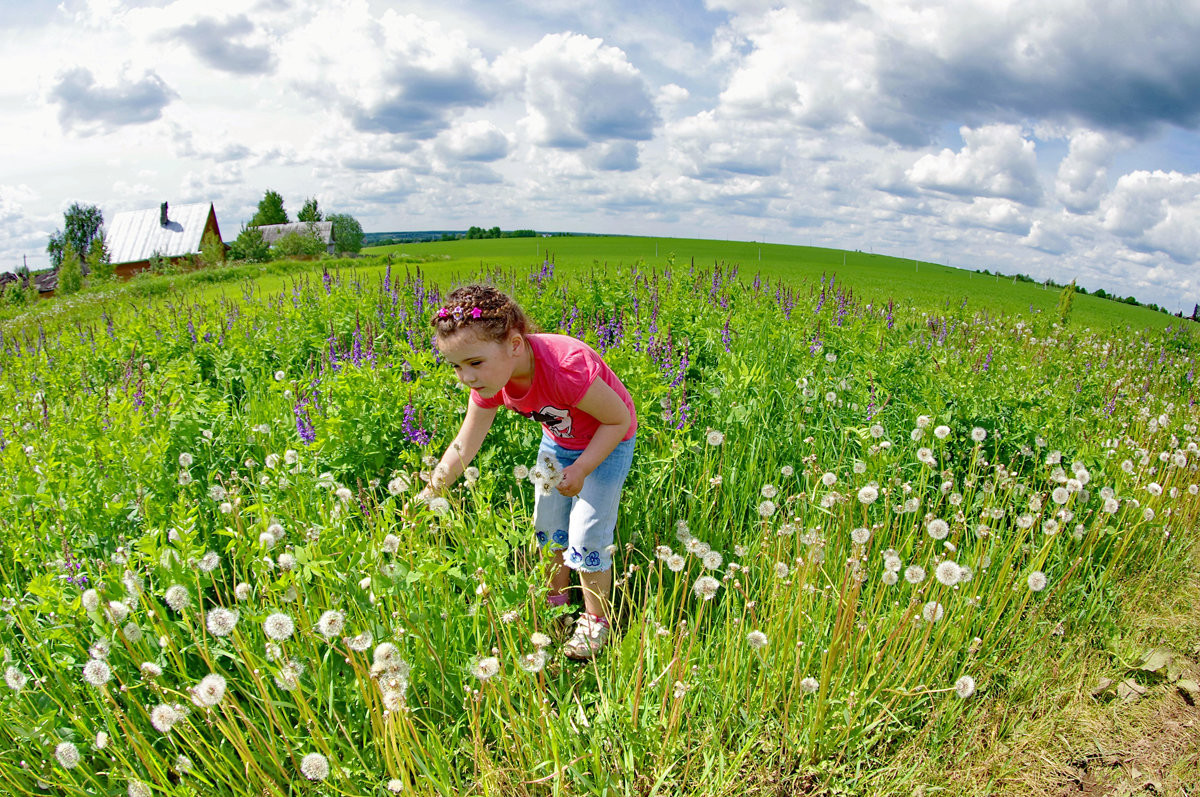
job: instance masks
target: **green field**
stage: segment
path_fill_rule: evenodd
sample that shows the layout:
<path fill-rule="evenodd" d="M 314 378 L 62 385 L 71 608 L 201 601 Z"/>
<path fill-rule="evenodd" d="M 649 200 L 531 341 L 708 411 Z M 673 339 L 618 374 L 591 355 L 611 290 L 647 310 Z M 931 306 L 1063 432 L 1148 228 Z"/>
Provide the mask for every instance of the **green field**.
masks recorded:
<path fill-rule="evenodd" d="M 803 281 L 810 284 L 824 275 L 836 275 L 859 292 L 865 301 L 884 302 L 890 299 L 901 305 L 927 307 L 958 306 L 966 299 L 968 308 L 1016 316 L 1036 311 L 1053 312 L 1058 298 L 1058 289 L 931 263 L 876 254 L 781 244 L 692 239 L 621 237 L 557 237 L 553 238 L 470 240 L 401 245 L 368 249 L 364 253 L 438 258 L 438 275 L 443 267 L 454 273 L 469 274 L 494 265 L 523 269 L 549 256 L 568 272 L 641 263 L 662 268 L 673 252 L 676 263 L 708 268 L 715 262 L 739 266 L 742 277 L 749 282 L 758 273 L 765 280 Z M 1179 321 L 1163 313 L 1088 295 L 1076 295 L 1073 313 L 1077 326 L 1103 328 L 1162 328 Z"/>
<path fill-rule="evenodd" d="M 136 280 L 7 314 L 0 331 L 0 632 L 6 687 L 0 687 L 0 791 L 24 795 L 433 795 L 1064 794 L 1083 780 L 1124 789 L 1142 744 L 1101 724 L 1141 728 L 1155 744 L 1158 793 L 1189 794 L 1199 755 L 1181 685 L 1200 676 L 1197 561 L 1200 429 L 1194 378 L 1200 342 L 1191 323 L 1084 295 L 1060 318 L 1059 291 L 864 253 L 741 243 L 584 237 L 409 244 L 353 260 L 247 265 Z M 466 394 L 431 345 L 430 317 L 453 285 L 485 278 L 514 296 L 542 329 L 575 335 L 595 346 L 628 386 L 640 414 L 636 456 L 616 534 L 615 641 L 593 664 L 574 664 L 540 639 L 561 611 L 546 604 L 542 562 L 530 539 L 536 423 L 502 412 L 476 461 L 478 477 L 453 487 L 444 506 L 411 501 L 461 422 Z M 1139 704 L 1117 697 L 1122 680 L 1147 693 Z"/>

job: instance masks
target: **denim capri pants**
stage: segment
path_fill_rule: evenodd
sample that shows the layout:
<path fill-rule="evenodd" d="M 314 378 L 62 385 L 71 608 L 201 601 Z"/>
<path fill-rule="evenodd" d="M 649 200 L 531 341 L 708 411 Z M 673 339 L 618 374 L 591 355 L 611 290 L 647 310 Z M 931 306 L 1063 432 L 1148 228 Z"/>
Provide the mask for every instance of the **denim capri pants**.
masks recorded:
<path fill-rule="evenodd" d="M 597 572 L 611 569 L 613 560 L 607 550 L 613 543 L 618 507 L 623 486 L 631 466 L 636 438 L 631 438 L 620 443 L 585 480 L 579 493 L 572 497 L 563 496 L 553 486 L 548 493 L 536 489 L 534 512 L 534 526 L 539 547 L 564 551 L 563 560 L 567 566 L 578 571 Z M 548 455 L 557 460 L 564 468 L 574 463 L 584 451 L 563 448 L 544 432 L 538 453 L 538 462 Z"/>

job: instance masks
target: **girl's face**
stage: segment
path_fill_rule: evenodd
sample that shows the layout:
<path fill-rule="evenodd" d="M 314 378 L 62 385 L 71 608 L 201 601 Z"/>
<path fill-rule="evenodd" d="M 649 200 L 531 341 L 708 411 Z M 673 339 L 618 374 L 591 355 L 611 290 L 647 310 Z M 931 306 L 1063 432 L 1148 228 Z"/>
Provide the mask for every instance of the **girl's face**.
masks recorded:
<path fill-rule="evenodd" d="M 490 398 L 502 389 L 511 379 L 515 370 L 525 361 L 525 340 L 515 329 L 501 342 L 482 338 L 468 328 L 445 338 L 438 337 L 438 348 L 442 355 L 453 367 L 460 381 L 477 392 L 484 398 Z"/>

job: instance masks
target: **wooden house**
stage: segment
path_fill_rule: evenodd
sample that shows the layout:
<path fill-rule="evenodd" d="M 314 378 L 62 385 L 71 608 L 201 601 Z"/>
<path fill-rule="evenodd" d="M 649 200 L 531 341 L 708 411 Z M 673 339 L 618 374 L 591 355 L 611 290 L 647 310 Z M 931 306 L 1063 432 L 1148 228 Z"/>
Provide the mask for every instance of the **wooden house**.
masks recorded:
<path fill-rule="evenodd" d="M 321 222 L 300 222 L 270 225 L 261 225 L 256 228 L 262 233 L 264 242 L 273 247 L 278 239 L 289 234 L 310 235 L 314 234 L 320 238 L 325 245 L 327 253 L 331 255 L 335 254 L 335 240 L 332 222 L 325 221 Z"/>

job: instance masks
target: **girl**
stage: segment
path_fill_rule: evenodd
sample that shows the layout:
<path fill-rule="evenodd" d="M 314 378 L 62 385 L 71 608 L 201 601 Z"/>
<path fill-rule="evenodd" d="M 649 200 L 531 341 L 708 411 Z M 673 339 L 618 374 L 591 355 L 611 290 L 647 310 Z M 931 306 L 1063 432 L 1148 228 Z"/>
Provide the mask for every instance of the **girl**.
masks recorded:
<path fill-rule="evenodd" d="M 538 544 L 554 551 L 549 571 L 549 602 L 558 607 L 566 604 L 571 569 L 579 571 L 586 607 L 564 649 L 569 657 L 582 660 L 593 658 L 609 637 L 608 602 L 612 580 L 611 549 L 620 494 L 632 461 L 637 423 L 633 400 L 619 379 L 593 348 L 569 336 L 533 333 L 524 313 L 512 299 L 491 287 L 473 284 L 455 289 L 432 318 L 438 350 L 471 392 L 461 429 L 435 469 L 423 498 L 453 483 L 476 455 L 501 405 L 540 422 L 544 431 L 536 462 L 544 468 L 547 462 L 561 476 L 555 488 L 545 484 L 536 490 L 534 524 Z"/>

